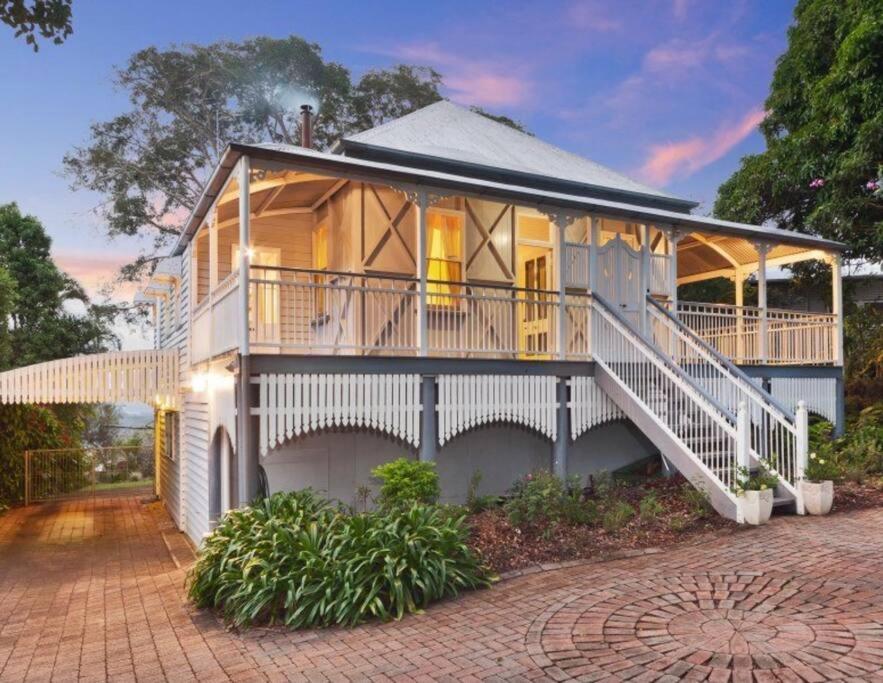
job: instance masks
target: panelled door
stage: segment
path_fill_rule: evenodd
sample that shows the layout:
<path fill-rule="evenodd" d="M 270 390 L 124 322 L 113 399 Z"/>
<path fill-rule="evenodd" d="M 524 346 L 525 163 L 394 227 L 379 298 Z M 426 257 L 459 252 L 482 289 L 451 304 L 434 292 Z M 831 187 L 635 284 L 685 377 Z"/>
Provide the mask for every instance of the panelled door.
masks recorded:
<path fill-rule="evenodd" d="M 641 281 L 641 253 L 633 248 L 618 234 L 598 249 L 598 260 L 599 274 L 596 285 L 600 294 L 613 305 L 618 307 L 621 313 L 634 325 L 639 325 L 643 287 Z"/>
<path fill-rule="evenodd" d="M 522 301 L 519 306 L 520 328 L 520 348 L 524 356 L 532 358 L 543 357 L 549 353 L 552 331 L 551 327 L 549 297 L 547 293 L 551 285 L 550 253 L 545 252 L 524 258 L 520 263 L 519 284 L 522 289 L 518 296 Z"/>

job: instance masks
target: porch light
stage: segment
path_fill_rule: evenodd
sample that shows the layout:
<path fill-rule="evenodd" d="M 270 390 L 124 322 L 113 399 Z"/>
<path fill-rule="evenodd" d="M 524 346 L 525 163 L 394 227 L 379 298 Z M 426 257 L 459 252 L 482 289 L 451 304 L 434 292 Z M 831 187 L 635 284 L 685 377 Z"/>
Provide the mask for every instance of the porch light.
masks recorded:
<path fill-rule="evenodd" d="M 191 388 L 196 393 L 202 393 L 207 390 L 209 382 L 209 375 L 206 373 L 195 373 L 191 379 Z"/>

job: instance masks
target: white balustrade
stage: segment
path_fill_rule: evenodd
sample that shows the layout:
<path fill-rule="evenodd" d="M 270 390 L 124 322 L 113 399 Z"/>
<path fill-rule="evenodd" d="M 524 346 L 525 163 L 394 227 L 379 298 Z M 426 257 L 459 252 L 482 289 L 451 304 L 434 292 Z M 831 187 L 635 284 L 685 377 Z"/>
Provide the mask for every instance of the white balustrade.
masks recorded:
<path fill-rule="evenodd" d="M 754 459 L 768 461 L 780 475 L 783 486 L 797 498 L 799 428 L 792 411 L 779 403 L 739 369 L 680 321 L 672 317 L 660 304 L 648 299 L 648 329 L 656 348 L 661 350 L 726 411 L 731 419 L 736 416 L 740 405 L 745 406 L 750 427 L 749 452 Z"/>
<path fill-rule="evenodd" d="M 566 244 L 565 269 L 565 283 L 568 288 L 587 289 L 589 285 L 589 265 L 590 245 L 584 244 L 567 242 Z"/>
<path fill-rule="evenodd" d="M 684 372 L 666 360 L 660 351 L 597 297 L 593 300 L 592 339 L 595 361 L 611 375 L 669 432 L 676 436 L 685 450 L 691 454 L 694 461 L 728 495 L 735 481 L 737 461 L 737 430 L 733 419 L 692 381 Z"/>
<path fill-rule="evenodd" d="M 678 301 L 678 318 L 724 356 L 745 364 L 831 364 L 835 362 L 835 339 L 837 332 L 836 315 L 824 313 L 810 313 L 777 309 L 767 309 L 767 358 L 762 358 L 760 341 L 761 327 L 760 323 L 761 309 L 753 307 Z"/>

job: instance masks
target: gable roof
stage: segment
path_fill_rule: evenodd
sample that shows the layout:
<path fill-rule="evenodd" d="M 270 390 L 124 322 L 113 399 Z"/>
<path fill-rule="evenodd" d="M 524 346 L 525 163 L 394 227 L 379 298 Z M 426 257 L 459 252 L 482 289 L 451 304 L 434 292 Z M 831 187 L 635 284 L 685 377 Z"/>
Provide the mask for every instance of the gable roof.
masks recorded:
<path fill-rule="evenodd" d="M 334 151 L 353 156 L 469 175 L 591 196 L 604 196 L 681 209 L 694 208 L 696 203 L 666 194 L 592 161 L 562 149 L 444 99 L 409 114 L 363 132 L 346 137 L 335 146 Z"/>

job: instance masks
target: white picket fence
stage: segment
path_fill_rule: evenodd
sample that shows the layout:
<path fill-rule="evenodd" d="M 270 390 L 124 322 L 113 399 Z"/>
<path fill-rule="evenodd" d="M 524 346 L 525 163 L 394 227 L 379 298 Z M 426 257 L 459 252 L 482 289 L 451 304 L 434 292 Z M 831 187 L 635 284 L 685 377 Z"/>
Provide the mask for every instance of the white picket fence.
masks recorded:
<path fill-rule="evenodd" d="M 0 373 L 0 403 L 8 404 L 109 403 L 136 402 L 175 408 L 178 401 L 178 350 L 149 350 L 145 351 L 120 351 L 78 356 L 30 365 Z"/>
<path fill-rule="evenodd" d="M 570 393 L 570 399 L 568 403 L 571 439 L 575 441 L 579 436 L 600 424 L 625 418 L 624 414 L 608 396 L 596 384 L 593 377 L 578 376 L 569 379 Z"/>
<path fill-rule="evenodd" d="M 442 445 L 457 435 L 475 427 L 496 422 L 510 422 L 523 425 L 539 432 L 554 442 L 557 438 L 557 420 L 556 416 L 558 405 L 556 393 L 557 377 L 551 376 L 504 375 L 439 375 L 438 380 L 438 396 L 437 403 L 439 444 Z"/>
<path fill-rule="evenodd" d="M 261 455 L 266 456 L 270 450 L 299 435 L 334 428 L 360 427 L 385 432 L 416 447 L 420 444 L 421 378 L 415 374 L 286 374 L 262 374 L 254 380 L 259 386 L 259 407 L 251 409 L 251 413 L 259 417 L 259 448 Z"/>

